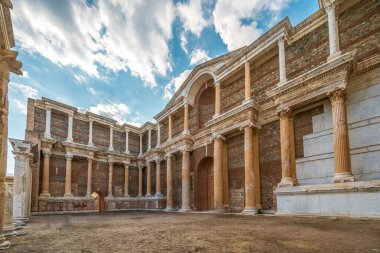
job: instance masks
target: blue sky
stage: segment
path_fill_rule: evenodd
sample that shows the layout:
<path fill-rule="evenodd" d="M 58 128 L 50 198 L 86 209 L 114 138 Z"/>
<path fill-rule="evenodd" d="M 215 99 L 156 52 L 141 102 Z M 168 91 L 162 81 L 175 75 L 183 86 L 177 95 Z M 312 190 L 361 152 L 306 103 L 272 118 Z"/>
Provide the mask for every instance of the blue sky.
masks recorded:
<path fill-rule="evenodd" d="M 127 122 L 134 125 L 140 125 L 147 121 L 153 121 L 153 116 L 162 110 L 170 97 L 186 78 L 194 66 L 209 59 L 251 43 L 280 20 L 288 15 L 294 26 L 318 9 L 318 0 L 274 0 L 270 1 L 254 0 L 192 0 L 186 1 L 154 0 L 138 1 L 112 0 L 38 0 L 34 1 L 14 0 L 12 15 L 17 50 L 23 65 L 24 77 L 12 75 L 9 90 L 10 111 L 9 120 L 9 137 L 23 139 L 26 122 L 26 109 L 27 97 L 40 98 L 44 96 L 74 106 L 113 118 L 120 122 Z M 14 162 L 9 144 L 8 175 L 13 173 Z"/>

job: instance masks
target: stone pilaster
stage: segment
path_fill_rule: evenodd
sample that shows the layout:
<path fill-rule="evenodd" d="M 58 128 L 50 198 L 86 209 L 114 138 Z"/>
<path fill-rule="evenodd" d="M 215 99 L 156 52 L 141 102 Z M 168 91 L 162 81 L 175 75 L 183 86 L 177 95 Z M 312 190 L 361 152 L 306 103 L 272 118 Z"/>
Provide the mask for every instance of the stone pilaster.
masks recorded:
<path fill-rule="evenodd" d="M 88 162 L 87 185 L 86 197 L 91 197 L 92 191 L 92 170 L 93 158 L 91 157 L 89 157 L 87 158 Z"/>
<path fill-rule="evenodd" d="M 124 164 L 125 170 L 124 188 L 124 197 L 130 197 L 129 194 L 129 164 Z"/>
<path fill-rule="evenodd" d="M 221 112 L 221 108 L 220 93 L 220 82 L 216 82 L 218 83 L 215 83 L 215 113 L 214 117 L 218 117 L 219 116 Z"/>
<path fill-rule="evenodd" d="M 244 100 L 245 102 L 250 100 L 251 98 L 251 87 L 250 70 L 250 63 L 248 60 L 245 64 L 245 100 Z"/>
<path fill-rule="evenodd" d="M 186 104 L 184 106 L 184 127 L 183 134 L 190 134 L 189 125 L 189 106 L 190 105 Z"/>
<path fill-rule="evenodd" d="M 286 72 L 285 53 L 285 45 L 286 37 L 284 36 L 280 36 L 279 40 L 278 38 L 279 57 L 279 74 L 280 82 L 278 83 L 283 84 L 285 81 L 286 83 Z"/>
<path fill-rule="evenodd" d="M 190 205 L 190 150 L 186 149 L 185 149 L 183 150 L 182 151 L 182 205 L 180 210 L 178 211 L 183 212 L 187 212 L 191 210 Z"/>
<path fill-rule="evenodd" d="M 93 139 L 93 120 L 90 119 L 89 122 L 89 138 L 88 145 L 90 146 L 94 146 Z"/>
<path fill-rule="evenodd" d="M 110 151 L 114 151 L 113 142 L 113 130 L 114 128 L 111 124 L 110 129 L 110 142 L 108 150 Z"/>
<path fill-rule="evenodd" d="M 253 129 L 250 125 L 244 128 L 244 150 L 245 172 L 245 207 L 243 211 L 244 214 L 256 214 L 257 211 L 255 207 L 255 183 L 254 162 L 254 158 L 253 135 Z"/>
<path fill-rule="evenodd" d="M 172 167 L 171 154 L 170 154 L 166 156 L 167 165 L 166 163 L 167 171 L 167 196 L 166 209 L 164 210 L 168 211 L 172 211 L 173 209 L 172 189 Z"/>
<path fill-rule="evenodd" d="M 46 106 L 46 111 L 45 128 L 44 137 L 47 138 L 51 138 L 51 116 L 52 108 L 50 106 Z"/>
<path fill-rule="evenodd" d="M 128 154 L 130 153 L 129 148 L 129 131 L 127 130 L 125 130 L 126 139 L 125 140 L 125 153 Z"/>
<path fill-rule="evenodd" d="M 345 92 L 341 88 L 330 93 L 329 96 L 332 106 L 333 135 L 334 141 L 334 173 L 333 182 L 351 182 L 355 180 L 352 174 L 351 167 L 350 155 L 349 136 L 347 122 L 347 117 L 345 101 Z"/>
<path fill-rule="evenodd" d="M 161 191 L 161 163 L 160 165 L 161 161 L 160 160 L 156 160 L 156 191 L 155 196 L 162 196 Z"/>
<path fill-rule="evenodd" d="M 72 167 L 72 163 L 73 155 L 68 153 L 67 155 L 66 153 L 66 170 L 65 187 L 65 192 L 64 197 L 73 197 L 73 195 L 71 189 L 71 185 Z"/>
<path fill-rule="evenodd" d="M 106 197 L 113 197 L 113 192 L 112 188 L 114 187 L 112 187 L 113 181 L 113 167 L 114 163 L 111 159 L 111 161 L 109 161 L 109 172 L 108 189 L 108 196 Z"/>
<path fill-rule="evenodd" d="M 327 14 L 328 22 L 329 45 L 329 49 L 330 53 L 328 60 L 334 59 L 337 56 L 341 54 L 339 47 L 338 29 L 335 10 L 335 0 L 325 0 L 325 10 Z"/>
<path fill-rule="evenodd" d="M 223 184 L 223 155 L 222 157 L 223 149 L 223 143 L 222 143 L 225 139 L 223 136 L 219 135 L 214 135 L 214 211 L 216 212 L 220 212 L 224 211 Z"/>
<path fill-rule="evenodd" d="M 47 197 L 51 196 L 50 195 L 49 188 L 49 177 L 50 159 L 51 154 L 50 150 L 43 150 L 43 158 L 44 156 L 43 163 L 43 170 L 42 187 L 42 191 L 40 196 Z"/>
<path fill-rule="evenodd" d="M 291 151 L 291 142 L 295 140 L 291 140 L 291 136 L 295 135 L 291 134 L 289 130 L 294 129 L 290 127 L 290 118 L 292 114 L 290 109 L 286 109 L 281 111 L 279 115 L 280 119 L 280 128 L 281 150 L 282 173 L 282 179 L 278 186 L 280 187 L 287 186 L 291 186 L 295 185 L 292 175 L 292 159 L 296 159 L 291 157 L 292 156 Z"/>
<path fill-rule="evenodd" d="M 68 133 L 67 142 L 73 142 L 73 113 L 69 113 L 68 116 Z"/>
<path fill-rule="evenodd" d="M 146 188 L 147 186 L 146 193 L 147 191 L 146 196 L 146 197 L 150 197 L 152 196 L 151 191 L 151 163 L 148 162 L 147 165 L 147 183 Z"/>

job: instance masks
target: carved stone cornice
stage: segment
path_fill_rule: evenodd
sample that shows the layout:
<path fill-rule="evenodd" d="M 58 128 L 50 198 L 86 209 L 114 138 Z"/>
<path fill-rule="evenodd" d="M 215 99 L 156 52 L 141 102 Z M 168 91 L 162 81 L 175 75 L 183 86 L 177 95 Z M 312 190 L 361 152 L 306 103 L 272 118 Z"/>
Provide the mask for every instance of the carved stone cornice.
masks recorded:
<path fill-rule="evenodd" d="M 268 92 L 268 96 L 274 98 L 275 103 L 278 112 L 282 111 L 286 108 L 292 109 L 322 98 L 325 97 L 328 92 L 339 88 L 345 89 L 347 82 L 347 76 L 351 73 L 355 66 L 355 62 L 356 50 L 355 50 L 337 57 L 333 60 L 319 66 L 298 77 L 292 79 Z"/>
<path fill-rule="evenodd" d="M 1 49 L 0 52 L 0 63 L 5 62 L 7 63 L 9 67 L 9 71 L 18 75 L 22 75 L 23 74 L 21 70 L 22 66 L 22 63 L 16 59 L 18 55 L 18 52 L 12 50 L 6 49 Z"/>
<path fill-rule="evenodd" d="M 156 161 L 158 160 L 162 160 L 164 157 L 165 153 L 163 149 L 161 148 L 155 148 L 150 150 L 146 153 L 145 154 L 145 160 L 148 162 Z"/>

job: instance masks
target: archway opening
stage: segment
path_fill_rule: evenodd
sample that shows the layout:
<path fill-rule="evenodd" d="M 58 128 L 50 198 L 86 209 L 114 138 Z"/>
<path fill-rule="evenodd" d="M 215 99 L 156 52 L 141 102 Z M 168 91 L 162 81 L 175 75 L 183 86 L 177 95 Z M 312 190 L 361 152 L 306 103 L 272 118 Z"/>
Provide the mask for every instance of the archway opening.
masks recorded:
<path fill-rule="evenodd" d="M 103 193 L 99 191 L 96 191 L 91 194 L 92 197 L 95 201 L 95 209 L 98 210 L 100 211 L 98 212 L 104 212 L 106 211 L 106 207 L 105 198 Z"/>
<path fill-rule="evenodd" d="M 197 195 L 195 208 L 199 211 L 207 211 L 213 209 L 213 193 L 214 189 L 213 184 L 213 158 L 207 157 L 201 160 L 197 168 L 197 180 L 196 197 Z"/>

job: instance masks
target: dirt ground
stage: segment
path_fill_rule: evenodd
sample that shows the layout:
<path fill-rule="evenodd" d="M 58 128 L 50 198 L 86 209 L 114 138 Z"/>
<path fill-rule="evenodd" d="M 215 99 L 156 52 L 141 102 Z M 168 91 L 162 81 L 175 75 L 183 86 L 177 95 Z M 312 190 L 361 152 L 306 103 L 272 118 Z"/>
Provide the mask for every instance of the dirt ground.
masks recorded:
<path fill-rule="evenodd" d="M 11 248 L 2 252 L 132 252 L 254 252 L 363 252 L 380 253 L 380 220 L 337 219 L 264 216 L 256 216 L 200 214 L 164 213 L 138 212 L 115 212 L 109 213 L 74 214 L 68 215 L 33 216 L 28 224 L 21 230 L 28 235 L 8 238 L 12 243 Z"/>

